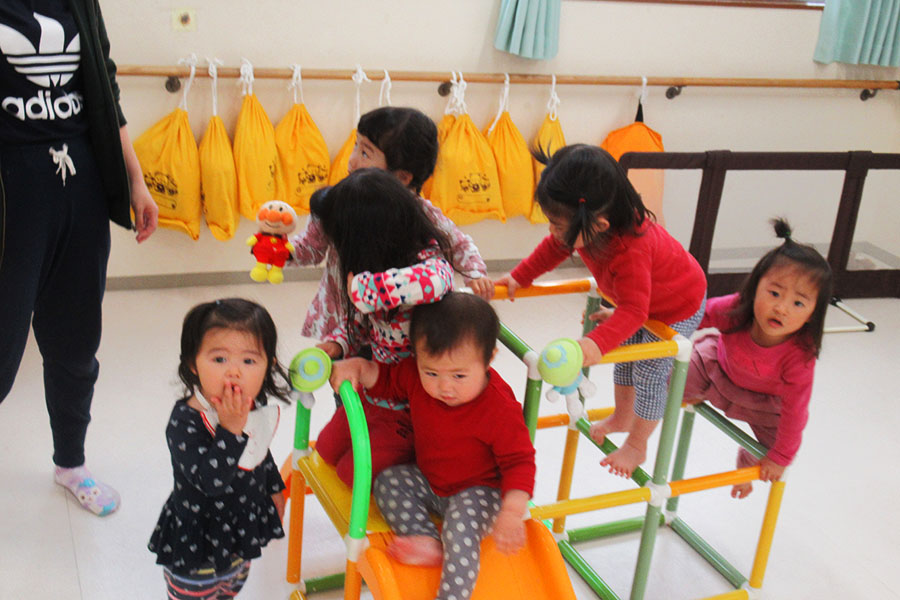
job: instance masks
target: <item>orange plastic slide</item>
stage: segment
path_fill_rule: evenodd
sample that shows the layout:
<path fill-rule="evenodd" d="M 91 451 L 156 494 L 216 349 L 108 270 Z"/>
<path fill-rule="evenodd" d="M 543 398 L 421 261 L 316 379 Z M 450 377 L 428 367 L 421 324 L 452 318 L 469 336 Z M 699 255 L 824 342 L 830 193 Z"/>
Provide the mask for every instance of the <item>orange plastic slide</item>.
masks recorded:
<path fill-rule="evenodd" d="M 472 600 L 518 600 L 525 598 L 532 600 L 575 600 L 575 595 L 563 559 L 549 530 L 538 521 L 531 519 L 526 522 L 527 545 L 514 555 L 505 555 L 497 550 L 490 536 L 482 542 L 481 567 Z M 375 600 L 431 600 L 435 598 L 440 578 L 440 567 L 417 567 L 400 564 L 389 557 L 385 550 L 392 534 L 369 534 L 370 546 L 360 559 L 359 569 Z"/>

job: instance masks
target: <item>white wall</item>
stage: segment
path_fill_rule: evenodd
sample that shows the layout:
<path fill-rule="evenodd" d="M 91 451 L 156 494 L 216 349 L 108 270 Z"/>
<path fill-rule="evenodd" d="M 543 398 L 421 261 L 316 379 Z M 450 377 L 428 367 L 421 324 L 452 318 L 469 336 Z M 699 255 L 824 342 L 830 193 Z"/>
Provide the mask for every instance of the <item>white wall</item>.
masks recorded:
<path fill-rule="evenodd" d="M 658 76 L 900 79 L 900 69 L 816 65 L 812 59 L 821 11 L 705 7 L 602 1 L 563 1 L 559 53 L 552 61 L 531 61 L 493 50 L 492 39 L 500 1 L 470 0 L 382 0 L 378 2 L 287 0 L 195 0 L 127 2 L 105 0 L 103 8 L 115 58 L 119 64 L 173 65 L 189 53 L 217 57 L 233 68 L 246 56 L 258 67 L 285 67 L 294 62 L 309 68 L 367 69 Z M 675 100 L 666 100 L 663 87 L 652 88 L 645 109 L 646 123 L 661 133 L 667 150 L 832 151 L 863 149 L 900 153 L 900 95 L 886 90 L 864 103 L 854 90 L 687 88 Z M 768 246 L 772 240 L 767 218 L 784 214 L 794 222 L 798 239 L 824 243 L 830 238 L 840 187 L 839 175 L 772 174 L 760 177 L 744 173 L 729 178 L 714 247 Z M 233 241 L 216 242 L 204 226 L 198 243 L 175 231 L 161 230 L 139 248 L 124 229 L 116 228 L 109 275 L 124 276 L 246 270 L 252 262 L 242 241 L 256 227 L 245 219 Z M 609 131 L 632 121 L 639 89 L 624 87 L 560 86 L 560 116 L 568 142 L 600 142 Z M 307 80 L 304 84 L 305 101 L 334 155 L 354 125 L 354 83 Z M 856 237 L 900 253 L 893 226 L 900 221 L 900 173 L 870 177 Z M 124 107 L 133 139 L 177 105 L 181 96 L 164 91 L 162 78 L 119 77 Z M 488 260 L 518 258 L 529 251 L 546 230 L 518 218 L 503 224 L 492 220 L 465 227 Z M 665 214 L 670 231 L 686 245 L 689 239 L 699 177 L 689 173 L 667 174 Z M 532 138 L 544 116 L 548 90 L 544 85 L 513 85 L 510 112 L 526 139 Z M 393 105 L 414 105 L 439 120 L 445 103 L 432 83 L 394 82 Z M 489 122 L 496 110 L 500 84 L 469 84 L 466 103 L 478 125 Z M 285 80 L 257 80 L 253 87 L 274 123 L 290 108 Z M 196 80 L 188 102 L 194 134 L 200 139 L 211 111 L 208 78 Z M 235 79 L 222 79 L 219 88 L 219 113 L 232 129 L 240 103 L 240 88 Z M 196 12 L 196 32 L 174 32 L 170 23 L 175 9 L 190 8 Z M 361 110 L 377 107 L 379 82 L 364 85 Z"/>

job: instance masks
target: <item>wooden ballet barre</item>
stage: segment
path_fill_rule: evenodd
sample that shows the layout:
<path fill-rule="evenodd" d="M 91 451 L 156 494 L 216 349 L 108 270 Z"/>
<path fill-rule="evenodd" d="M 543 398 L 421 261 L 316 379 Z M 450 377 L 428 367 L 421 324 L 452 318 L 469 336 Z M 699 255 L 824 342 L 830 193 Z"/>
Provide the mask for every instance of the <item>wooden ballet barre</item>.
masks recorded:
<path fill-rule="evenodd" d="M 646 77 L 646 85 L 678 88 L 685 87 L 811 88 L 876 90 L 883 89 L 900 90 L 900 81 L 889 80 L 820 79 L 757 78 L 689 77 Z M 555 75 L 556 84 L 566 85 L 642 86 L 643 78 L 638 76 L 566 75 Z M 187 66 L 118 65 L 117 72 L 121 76 L 188 77 L 191 71 Z M 389 71 L 391 81 L 436 82 L 449 85 L 448 72 L 439 71 Z M 350 80 L 356 71 L 352 69 L 326 69 L 304 68 L 302 72 L 303 79 L 324 80 Z M 541 74 L 509 73 L 509 82 L 515 84 L 552 84 L 553 75 Z M 464 80 L 470 83 L 504 83 L 507 73 L 491 73 L 463 72 Z M 291 79 L 292 68 L 266 68 L 261 67 L 253 69 L 254 79 Z M 240 78 L 240 69 L 236 67 L 218 67 L 217 76 L 223 78 Z M 366 76 L 373 81 L 385 79 L 384 70 L 365 70 Z M 196 77 L 209 77 L 205 68 L 197 68 Z"/>

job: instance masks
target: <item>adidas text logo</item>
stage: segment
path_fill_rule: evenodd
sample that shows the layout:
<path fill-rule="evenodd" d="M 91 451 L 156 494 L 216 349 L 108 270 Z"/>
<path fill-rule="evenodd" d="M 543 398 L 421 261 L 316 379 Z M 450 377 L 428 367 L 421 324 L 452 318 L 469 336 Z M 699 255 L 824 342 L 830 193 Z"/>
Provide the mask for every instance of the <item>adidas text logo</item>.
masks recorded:
<path fill-rule="evenodd" d="M 7 97 L 2 100 L 2 108 L 15 117 L 22 121 L 29 120 L 45 120 L 66 119 L 81 112 L 83 105 L 83 98 L 81 94 L 76 92 L 71 92 L 54 99 L 50 99 L 50 92 L 46 90 L 41 90 L 34 96 L 27 99 L 20 97 Z"/>

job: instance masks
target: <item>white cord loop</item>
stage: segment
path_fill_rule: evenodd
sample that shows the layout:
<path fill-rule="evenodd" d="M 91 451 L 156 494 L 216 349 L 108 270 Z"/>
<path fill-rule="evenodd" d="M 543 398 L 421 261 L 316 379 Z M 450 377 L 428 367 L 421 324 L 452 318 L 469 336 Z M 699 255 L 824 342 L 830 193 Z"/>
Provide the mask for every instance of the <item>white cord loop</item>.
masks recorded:
<path fill-rule="evenodd" d="M 356 69 L 356 70 L 352 77 L 353 82 L 356 84 L 355 118 L 354 125 L 358 123 L 361 115 L 360 98 L 361 87 L 363 82 L 371 82 L 365 72 L 359 64 Z"/>
<path fill-rule="evenodd" d="M 464 79 L 461 71 L 456 74 L 458 74 L 458 79 L 456 87 L 454 88 L 455 100 L 455 111 L 457 115 L 465 114 L 468 112 L 466 103 L 465 102 L 465 94 L 467 83 Z"/>
<path fill-rule="evenodd" d="M 379 107 L 384 105 L 391 106 L 392 102 L 391 101 L 390 93 L 392 85 L 392 81 L 387 70 L 385 68 L 379 95 Z"/>
<path fill-rule="evenodd" d="M 253 71 L 253 67 L 249 60 L 245 58 L 241 58 L 240 76 L 239 81 L 242 86 L 242 95 L 251 95 L 254 93 L 252 89 L 254 78 Z"/>
<path fill-rule="evenodd" d="M 53 163 L 57 165 L 56 174 L 60 174 L 63 186 L 65 186 L 67 174 L 75 175 L 76 173 L 73 160 L 68 156 L 68 145 L 64 143 L 61 150 L 56 150 L 50 146 L 49 152 L 52 157 Z"/>
<path fill-rule="evenodd" d="M 184 87 L 182 100 L 179 106 L 183 110 L 187 111 L 187 97 L 195 77 L 196 73 L 196 67 L 198 63 L 198 59 L 196 54 L 192 53 L 188 58 L 179 59 L 177 64 L 181 65 L 185 64 L 189 66 L 190 70 L 188 81 Z"/>
<path fill-rule="evenodd" d="M 550 97 L 548 101 L 547 108 L 551 121 L 556 121 L 558 118 L 558 109 L 561 102 L 556 90 L 557 85 L 555 73 L 553 74 L 551 84 Z"/>
<path fill-rule="evenodd" d="M 488 131 L 488 136 L 492 133 L 496 125 L 504 112 L 508 111 L 509 107 L 509 101 L 510 79 L 508 73 L 505 73 L 504 85 L 500 97 L 498 111 L 496 116 Z"/>
<path fill-rule="evenodd" d="M 293 103 L 297 105 L 298 93 L 299 89 L 300 104 L 305 104 L 303 96 L 301 66 L 298 64 L 291 64 L 292 76 L 288 86 L 293 92 Z"/>
<path fill-rule="evenodd" d="M 642 75 L 642 84 L 640 94 L 639 102 L 642 106 L 646 103 L 646 99 L 648 90 L 647 81 L 647 77 Z"/>
<path fill-rule="evenodd" d="M 211 79 L 212 107 L 212 113 L 214 117 L 218 114 L 217 109 L 217 66 L 223 64 L 221 60 L 214 57 L 211 59 L 207 56 L 208 69 L 208 73 Z"/>

